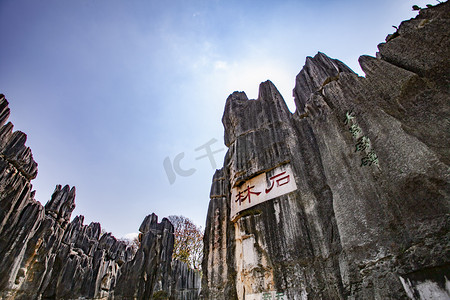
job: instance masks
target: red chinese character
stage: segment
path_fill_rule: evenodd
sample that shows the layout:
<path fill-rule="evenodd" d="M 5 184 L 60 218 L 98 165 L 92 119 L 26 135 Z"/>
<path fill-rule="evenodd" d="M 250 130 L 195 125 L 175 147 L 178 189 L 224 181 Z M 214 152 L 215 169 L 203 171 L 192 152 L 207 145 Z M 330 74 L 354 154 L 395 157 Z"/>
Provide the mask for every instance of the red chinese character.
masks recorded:
<path fill-rule="evenodd" d="M 243 197 L 243 193 L 245 192 L 241 191 L 236 195 L 237 200 L 236 198 L 235 202 L 239 202 L 239 205 L 241 205 L 241 203 L 245 200 L 247 196 Z"/>
<path fill-rule="evenodd" d="M 274 182 L 276 181 L 278 187 L 286 184 L 289 183 L 290 179 L 290 175 L 286 175 L 283 177 L 279 178 L 274 181 L 274 179 L 283 175 L 287 172 L 286 171 L 281 173 L 280 173 L 269 178 L 269 179 L 271 182 L 271 184 L 269 188 L 265 190 L 265 192 L 266 194 L 270 192 L 273 188 L 274 186 Z"/>
<path fill-rule="evenodd" d="M 251 194 L 254 194 L 258 196 L 261 192 L 252 192 L 251 189 L 252 189 L 256 186 L 247 186 L 247 189 L 243 191 L 238 192 L 238 193 L 236 196 L 237 200 L 236 198 L 235 202 L 239 202 L 239 206 L 243 202 L 248 198 L 250 204 L 251 202 Z M 246 193 L 245 197 L 242 195 L 245 193 L 246 191 Z"/>

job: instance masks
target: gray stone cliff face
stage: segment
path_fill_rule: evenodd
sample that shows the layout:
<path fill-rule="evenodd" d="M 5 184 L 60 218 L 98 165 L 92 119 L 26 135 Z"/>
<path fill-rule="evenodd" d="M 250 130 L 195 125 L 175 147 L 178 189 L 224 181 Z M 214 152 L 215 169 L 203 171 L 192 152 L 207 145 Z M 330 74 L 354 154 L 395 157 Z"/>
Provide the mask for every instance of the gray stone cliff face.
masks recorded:
<path fill-rule="evenodd" d="M 225 129 L 225 143 L 229 148 L 222 168 L 214 174 L 205 233 L 202 292 L 205 299 L 320 299 L 450 299 L 449 280 L 449 200 L 450 120 L 449 92 L 450 6 L 447 2 L 419 12 L 416 18 L 402 23 L 397 31 L 379 46 L 377 57 L 361 56 L 359 62 L 366 76 L 361 78 L 340 61 L 328 57 L 322 53 L 307 58 L 305 65 L 297 77 L 293 92 L 297 111 L 291 114 L 274 85 L 269 81 L 261 83 L 258 99 L 250 101 L 243 92 L 235 92 L 228 97 L 222 121 Z M 254 205 L 258 198 L 289 182 L 297 188 Z M 233 209 L 241 209 L 235 216 Z"/>
<path fill-rule="evenodd" d="M 190 270 L 184 263 L 172 260 L 174 241 L 172 224 L 165 218 L 159 223 L 156 214 L 147 216 L 140 227 L 141 236 L 139 248 L 135 251 L 123 241 L 118 240 L 109 233 L 101 235 L 100 223 L 83 224 L 84 216 L 77 216 L 70 222 L 71 214 L 75 207 L 75 187 L 57 185 L 50 200 L 44 206 L 35 200 L 31 182 L 37 175 L 37 164 L 34 160 L 30 148 L 25 146 L 26 136 L 23 132 L 13 132 L 13 124 L 6 122 L 10 113 L 7 100 L 0 94 L 0 299 L 169 299 L 198 299 L 200 275 L 198 271 Z"/>

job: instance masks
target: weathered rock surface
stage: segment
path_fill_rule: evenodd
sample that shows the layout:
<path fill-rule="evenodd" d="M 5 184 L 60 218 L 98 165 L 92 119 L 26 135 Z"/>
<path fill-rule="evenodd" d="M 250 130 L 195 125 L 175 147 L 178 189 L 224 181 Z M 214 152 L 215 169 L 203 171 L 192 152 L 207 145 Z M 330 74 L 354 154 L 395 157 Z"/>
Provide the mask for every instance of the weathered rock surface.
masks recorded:
<path fill-rule="evenodd" d="M 151 299 L 156 286 L 157 290 L 161 290 L 166 291 L 168 296 L 170 293 L 170 278 L 171 264 L 174 240 L 173 231 L 173 226 L 165 217 L 160 224 L 156 215 L 153 214 L 146 217 L 140 227 L 141 237 L 141 244 L 133 260 L 124 264 L 119 273 L 114 291 L 114 295 L 116 299 Z"/>
<path fill-rule="evenodd" d="M 199 297 L 201 286 L 201 274 L 196 270 L 191 269 L 183 262 L 176 260 L 172 262 L 172 295 L 174 299 L 179 299 L 192 300 L 199 299 Z"/>
<path fill-rule="evenodd" d="M 226 101 L 223 122 L 225 130 L 225 144 L 229 147 L 223 166 L 213 177 L 204 242 L 202 293 L 206 299 L 272 299 L 331 299 L 450 299 L 449 281 L 450 267 L 449 201 L 450 197 L 450 141 L 449 62 L 450 4 L 446 2 L 420 12 L 417 18 L 402 23 L 395 34 L 388 36 L 386 43 L 380 44 L 377 58 L 362 55 L 359 62 L 367 77 L 360 77 L 341 62 L 320 53 L 308 60 L 297 77 L 293 93 L 297 109 L 294 114 L 290 113 L 277 89 L 269 80 L 261 84 L 258 99 L 249 101 L 244 92 L 234 92 Z M 239 213 L 237 217 L 230 216 L 231 206 L 241 205 L 241 201 L 253 201 L 285 184 L 294 179 L 297 189 L 260 203 Z M 247 184 L 262 174 L 267 174 L 261 184 L 266 190 Z M 277 169 L 292 168 L 293 178 L 283 175 Z"/>
<path fill-rule="evenodd" d="M 71 221 L 71 214 L 75 207 L 75 187 L 57 185 L 50 200 L 43 206 L 35 200 L 30 181 L 37 176 L 37 164 L 34 160 L 30 148 L 25 146 L 26 136 L 23 132 L 13 132 L 13 124 L 6 122 L 10 112 L 5 97 L 0 94 L 0 299 L 170 299 L 198 299 L 200 274 L 177 261 L 172 262 L 173 241 L 173 225 L 165 218 L 160 224 L 155 214 L 147 216 L 140 227 L 141 243 L 136 252 L 126 242 L 118 240 L 109 233 L 101 235 L 100 223 L 83 224 L 84 216 L 77 216 Z"/>

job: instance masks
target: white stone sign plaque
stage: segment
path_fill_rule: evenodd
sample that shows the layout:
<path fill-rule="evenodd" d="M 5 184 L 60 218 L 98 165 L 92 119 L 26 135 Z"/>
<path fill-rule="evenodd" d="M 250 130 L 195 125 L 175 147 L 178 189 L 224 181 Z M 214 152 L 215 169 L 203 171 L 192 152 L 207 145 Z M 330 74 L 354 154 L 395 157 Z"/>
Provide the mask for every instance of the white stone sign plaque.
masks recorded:
<path fill-rule="evenodd" d="M 297 189 L 291 166 L 287 164 L 278 167 L 268 173 L 264 173 L 250 179 L 238 187 L 232 188 L 231 195 L 231 220 L 235 219 L 238 213 L 249 208 L 261 203 L 291 192 Z"/>

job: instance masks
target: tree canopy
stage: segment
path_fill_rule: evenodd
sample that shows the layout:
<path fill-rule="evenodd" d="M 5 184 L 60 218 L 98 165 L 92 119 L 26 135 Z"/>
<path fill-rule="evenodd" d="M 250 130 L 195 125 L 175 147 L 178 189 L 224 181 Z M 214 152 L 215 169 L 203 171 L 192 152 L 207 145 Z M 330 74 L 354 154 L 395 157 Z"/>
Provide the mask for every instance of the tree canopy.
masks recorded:
<path fill-rule="evenodd" d="M 174 248 L 172 258 L 185 262 L 189 267 L 197 270 L 201 270 L 201 264 L 203 256 L 203 232 L 202 228 L 194 224 L 188 217 L 172 215 L 167 217 L 174 227 Z"/>

